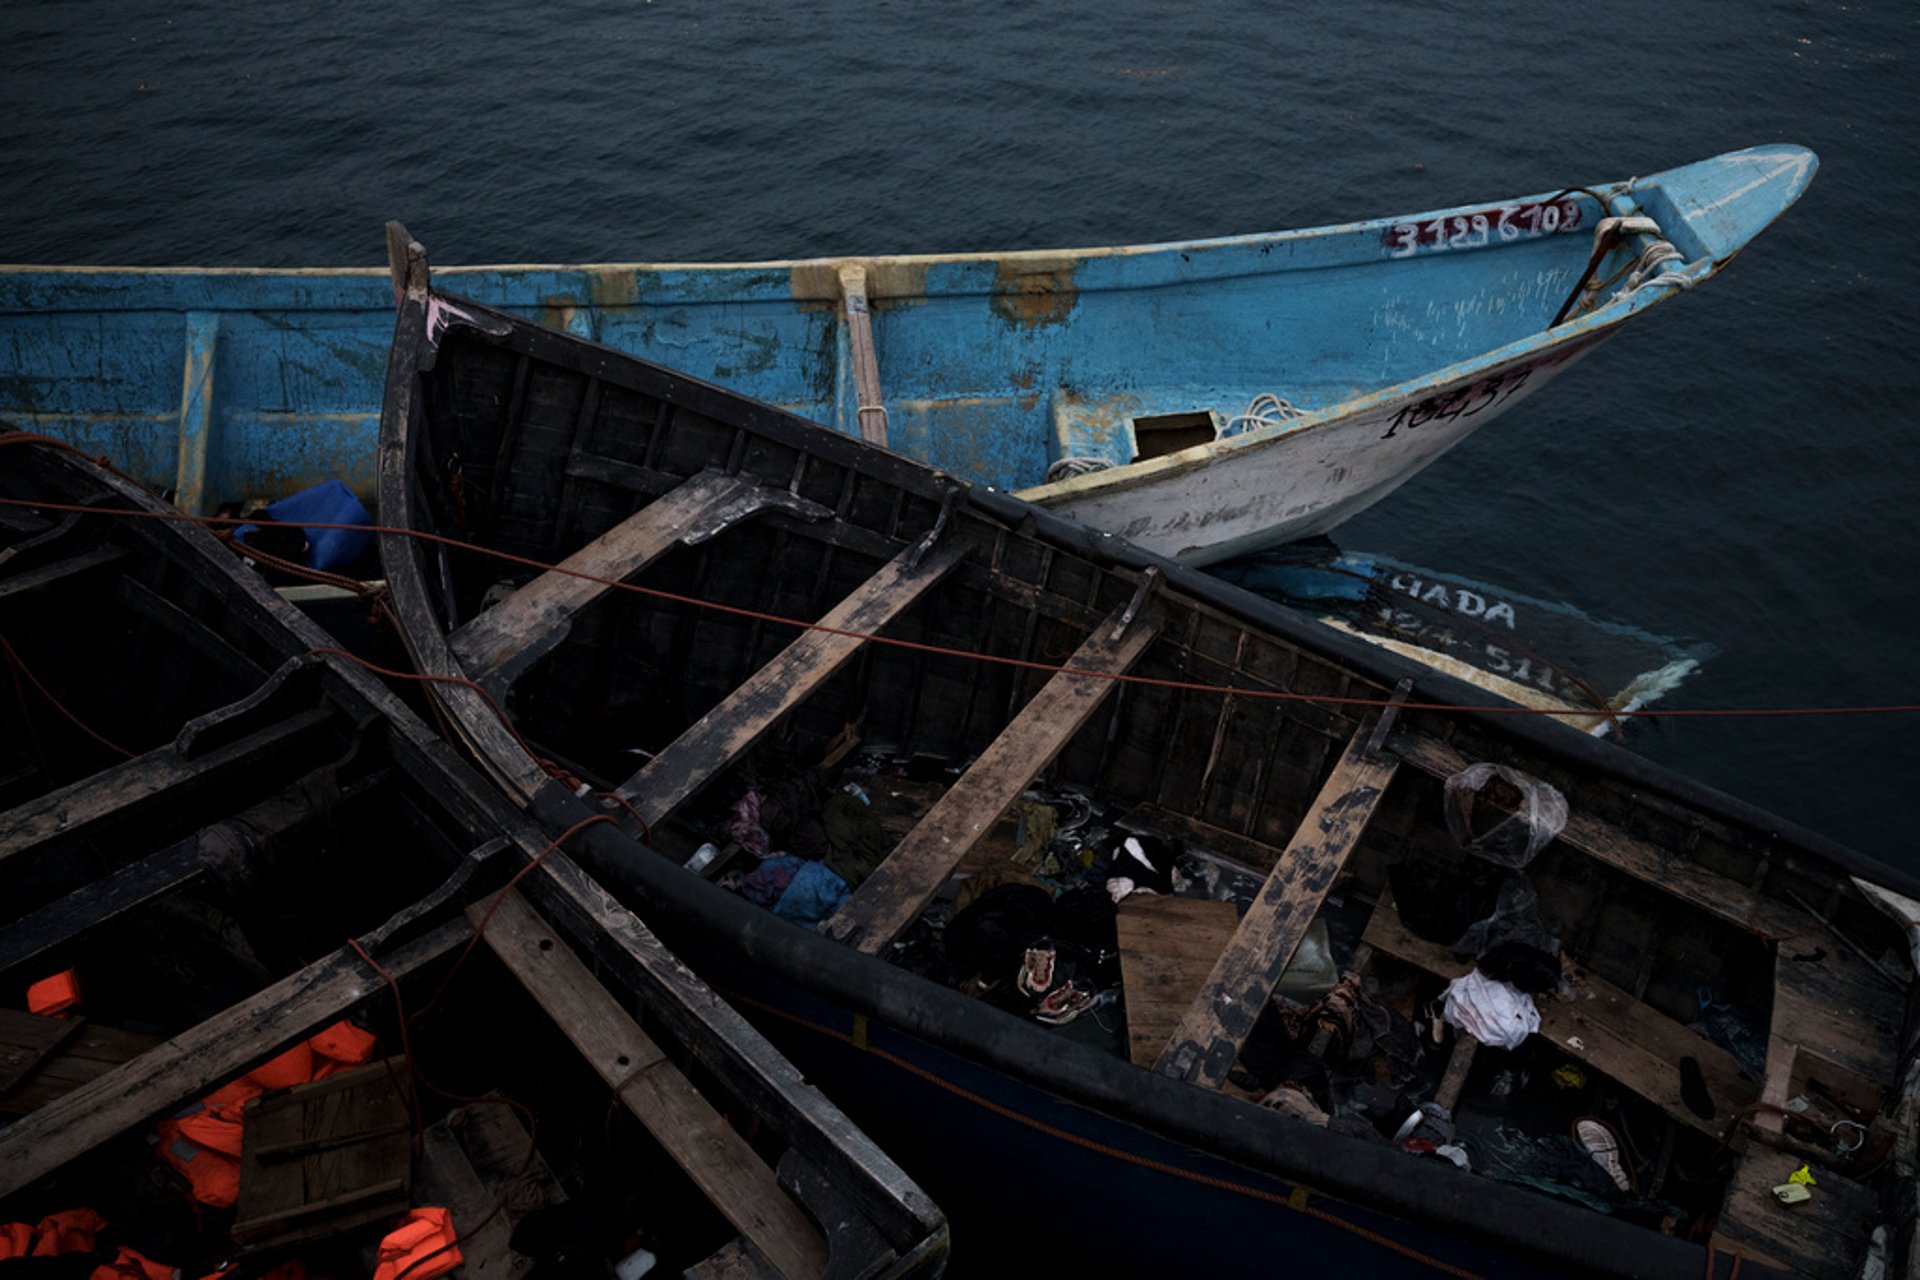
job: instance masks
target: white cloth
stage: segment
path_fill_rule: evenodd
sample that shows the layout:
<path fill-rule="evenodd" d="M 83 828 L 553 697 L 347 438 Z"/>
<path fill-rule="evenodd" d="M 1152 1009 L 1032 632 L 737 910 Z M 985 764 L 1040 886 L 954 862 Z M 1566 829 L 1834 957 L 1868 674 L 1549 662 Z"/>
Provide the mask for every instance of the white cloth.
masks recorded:
<path fill-rule="evenodd" d="M 1483 1043 L 1506 1049 L 1516 1048 L 1540 1026 L 1540 1017 L 1532 997 L 1509 984 L 1488 978 L 1476 969 L 1450 983 L 1445 994 L 1443 1016 L 1450 1025 L 1473 1036 Z"/>

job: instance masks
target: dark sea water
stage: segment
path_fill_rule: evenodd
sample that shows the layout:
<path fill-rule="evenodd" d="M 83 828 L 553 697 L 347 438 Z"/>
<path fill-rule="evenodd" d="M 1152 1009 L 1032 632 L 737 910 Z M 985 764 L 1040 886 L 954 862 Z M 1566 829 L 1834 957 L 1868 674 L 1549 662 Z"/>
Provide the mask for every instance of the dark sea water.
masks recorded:
<path fill-rule="evenodd" d="M 1720 656 L 1666 705 L 1741 708 L 1920 702 L 1920 524 L 1916 524 L 1916 197 L 1920 195 L 1920 5 L 1876 2 L 1448 6 L 1369 0 L 1322 6 L 1155 3 L 976 5 L 848 0 L 838 4 L 627 3 L 314 5 L 9 1 L 0 11 L 0 262 L 346 266 L 379 262 L 381 221 L 400 216 L 443 262 L 720 259 L 1073 245 L 1218 235 L 1383 215 L 1642 173 L 1760 142 L 1791 141 L 1814 147 L 1823 163 L 1808 196 L 1719 279 L 1631 327 L 1570 375 L 1340 532 L 1342 544 L 1442 568 L 1716 648 Z M 1657 721 L 1630 736 L 1640 751 L 1911 870 L 1920 715 L 1891 716 Z"/>

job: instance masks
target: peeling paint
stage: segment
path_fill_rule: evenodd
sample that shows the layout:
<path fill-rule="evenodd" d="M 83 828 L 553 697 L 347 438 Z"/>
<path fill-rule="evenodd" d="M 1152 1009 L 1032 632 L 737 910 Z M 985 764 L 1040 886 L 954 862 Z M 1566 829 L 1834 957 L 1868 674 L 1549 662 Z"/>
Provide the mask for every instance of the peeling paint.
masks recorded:
<path fill-rule="evenodd" d="M 992 302 L 993 312 L 1017 328 L 1033 329 L 1066 323 L 1078 300 L 1074 277 L 1074 264 L 1067 261 L 1046 269 L 1036 269 L 1038 264 L 1001 263 L 996 268 Z"/>

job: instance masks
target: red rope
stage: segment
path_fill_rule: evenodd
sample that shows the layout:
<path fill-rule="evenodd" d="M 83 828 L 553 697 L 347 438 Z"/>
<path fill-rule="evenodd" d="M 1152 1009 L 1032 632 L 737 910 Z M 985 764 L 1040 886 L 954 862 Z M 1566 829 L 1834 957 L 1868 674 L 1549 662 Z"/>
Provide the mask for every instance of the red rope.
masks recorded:
<path fill-rule="evenodd" d="M 0 634 L 0 654 L 4 655 L 15 678 L 15 688 L 19 691 L 18 679 L 23 676 L 42 697 L 71 724 L 105 748 L 125 759 L 134 759 L 134 754 L 97 732 L 85 723 L 42 684 L 4 636 Z M 24 713 L 25 703 L 22 695 L 22 707 Z"/>
<path fill-rule="evenodd" d="M 1566 709 L 1511 705 L 1483 706 L 1437 702 L 1395 702 L 1389 697 L 1316 694 L 1161 678 L 1082 668 L 990 654 L 830 626 L 616 580 L 426 531 L 373 524 L 306 522 L 304 528 L 363 531 L 413 538 L 525 567 L 584 580 L 602 586 L 709 611 L 906 650 L 1035 671 L 1192 692 L 1229 694 L 1241 697 L 1359 707 L 1399 706 L 1403 710 L 1455 712 L 1518 716 L 1552 716 L 1569 714 Z M 1920 703 L 1750 708 L 1641 709 L 1583 713 L 1618 717 L 1739 718 L 1900 714 L 1920 713 Z M 177 512 L 107 510 L 79 505 L 0 498 L 1 506 L 192 523 L 207 526 L 251 523 L 244 518 L 193 516 Z"/>

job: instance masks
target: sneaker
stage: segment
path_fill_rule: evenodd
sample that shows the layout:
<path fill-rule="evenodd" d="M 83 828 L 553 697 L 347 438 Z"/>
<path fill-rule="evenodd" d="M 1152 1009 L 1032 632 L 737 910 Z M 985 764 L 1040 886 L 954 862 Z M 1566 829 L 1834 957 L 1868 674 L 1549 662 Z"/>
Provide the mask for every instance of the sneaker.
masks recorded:
<path fill-rule="evenodd" d="M 1044 944 L 1026 949 L 1021 967 L 1017 976 L 1017 985 L 1023 993 L 1034 996 L 1042 996 L 1053 987 L 1055 971 L 1056 953 L 1051 944 Z"/>
<path fill-rule="evenodd" d="M 1095 1005 L 1095 995 L 1070 980 L 1046 995 L 1041 1001 L 1035 1012 L 1036 1019 L 1050 1025 L 1063 1025 L 1072 1021 Z"/>
<path fill-rule="evenodd" d="M 1622 1156 L 1619 1136 L 1604 1122 L 1591 1117 L 1582 1117 L 1573 1121 L 1572 1134 L 1575 1141 L 1613 1181 L 1622 1193 L 1632 1193 L 1634 1189 L 1631 1171 Z"/>

